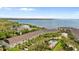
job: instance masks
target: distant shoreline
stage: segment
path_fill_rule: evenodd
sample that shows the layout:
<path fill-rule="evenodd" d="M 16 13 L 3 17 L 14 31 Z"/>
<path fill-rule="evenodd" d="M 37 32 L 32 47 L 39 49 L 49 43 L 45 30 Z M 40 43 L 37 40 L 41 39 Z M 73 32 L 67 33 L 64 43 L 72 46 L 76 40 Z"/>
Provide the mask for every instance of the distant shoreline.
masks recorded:
<path fill-rule="evenodd" d="M 0 19 L 9 20 L 54 20 L 56 19 L 50 18 L 0 18 Z"/>
<path fill-rule="evenodd" d="M 57 18 L 0 18 L 0 19 L 9 20 L 79 20 L 79 19 L 69 19 Z"/>

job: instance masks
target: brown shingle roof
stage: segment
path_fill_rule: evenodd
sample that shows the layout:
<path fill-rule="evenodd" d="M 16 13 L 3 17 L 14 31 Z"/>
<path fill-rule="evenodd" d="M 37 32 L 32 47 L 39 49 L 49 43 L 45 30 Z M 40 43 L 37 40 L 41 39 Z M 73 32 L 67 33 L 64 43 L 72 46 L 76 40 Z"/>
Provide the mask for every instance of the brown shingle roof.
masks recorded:
<path fill-rule="evenodd" d="M 9 41 L 9 45 L 18 44 L 21 42 L 23 42 L 25 40 L 30 39 L 41 34 L 48 32 L 56 31 L 56 29 L 52 29 L 54 30 L 41 30 L 32 32 L 18 36 L 6 39 Z"/>

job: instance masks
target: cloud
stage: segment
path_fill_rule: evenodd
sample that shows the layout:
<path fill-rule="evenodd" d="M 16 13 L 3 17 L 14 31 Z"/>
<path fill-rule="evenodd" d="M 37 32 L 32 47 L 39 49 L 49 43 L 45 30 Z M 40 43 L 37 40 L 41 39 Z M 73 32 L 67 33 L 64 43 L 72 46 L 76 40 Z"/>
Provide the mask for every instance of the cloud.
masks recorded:
<path fill-rule="evenodd" d="M 73 12 L 70 16 L 70 17 L 75 19 L 79 19 L 79 11 L 77 11 Z"/>
<path fill-rule="evenodd" d="M 13 9 L 12 8 L 8 7 L 0 7 L 0 9 L 9 10 Z"/>
<path fill-rule="evenodd" d="M 0 9 L 2 8 L 1 6 Z"/>
<path fill-rule="evenodd" d="M 12 8 L 8 7 L 4 7 L 4 9 L 8 10 L 12 10 Z"/>
<path fill-rule="evenodd" d="M 32 8 L 20 8 L 20 10 L 25 11 L 34 11 L 36 9 Z"/>
<path fill-rule="evenodd" d="M 2 8 L 1 6 L 0 8 Z"/>

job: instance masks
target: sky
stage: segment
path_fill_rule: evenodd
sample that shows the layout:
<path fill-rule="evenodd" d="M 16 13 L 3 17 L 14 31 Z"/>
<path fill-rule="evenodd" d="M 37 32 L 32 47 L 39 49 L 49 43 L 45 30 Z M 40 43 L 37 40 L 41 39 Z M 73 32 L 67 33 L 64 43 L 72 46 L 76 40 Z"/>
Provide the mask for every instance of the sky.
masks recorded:
<path fill-rule="evenodd" d="M 62 18 L 67 19 L 79 19 L 79 8 L 77 7 L 0 7 L 0 17 L 4 18 L 2 17 L 13 18 L 61 18 L 64 19 Z"/>

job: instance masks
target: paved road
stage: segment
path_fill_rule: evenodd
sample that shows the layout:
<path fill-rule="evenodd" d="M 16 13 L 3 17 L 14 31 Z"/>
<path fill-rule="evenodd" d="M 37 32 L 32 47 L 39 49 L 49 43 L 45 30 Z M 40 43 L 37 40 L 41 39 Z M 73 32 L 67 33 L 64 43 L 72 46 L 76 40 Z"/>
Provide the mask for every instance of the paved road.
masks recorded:
<path fill-rule="evenodd" d="M 13 47 L 18 44 L 22 43 L 29 39 L 31 39 L 40 35 L 48 32 L 53 32 L 57 30 L 55 29 L 51 29 L 47 30 L 41 30 L 32 32 L 18 36 L 10 38 L 7 39 L 9 43 L 10 44 L 6 44 L 10 47 Z"/>

